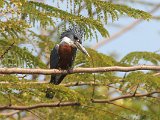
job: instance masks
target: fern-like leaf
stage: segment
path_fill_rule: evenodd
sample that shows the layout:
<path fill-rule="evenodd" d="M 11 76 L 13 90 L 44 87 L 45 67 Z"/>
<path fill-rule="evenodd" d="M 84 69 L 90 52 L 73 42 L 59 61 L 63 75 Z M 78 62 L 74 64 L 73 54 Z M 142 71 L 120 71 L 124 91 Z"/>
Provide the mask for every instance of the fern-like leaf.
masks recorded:
<path fill-rule="evenodd" d="M 40 58 L 38 58 L 33 55 L 25 48 L 21 48 L 15 45 L 12 46 L 10 50 L 6 52 L 6 51 L 11 44 L 12 43 L 5 40 L 0 40 L 0 46 L 2 50 L 3 48 L 3 53 L 0 54 L 6 53 L 4 54 L 4 58 L 2 58 L 0 62 L 1 62 L 1 66 L 2 65 L 5 67 L 31 67 L 31 68 L 34 67 L 39 66 L 37 67 L 45 68 L 46 65 L 42 62 L 38 59 Z M 14 41 L 13 39 L 12 41 Z"/>
<path fill-rule="evenodd" d="M 16 38 L 18 38 L 19 34 L 25 34 L 25 30 L 30 27 L 29 24 L 28 24 L 23 20 L 10 19 L 4 22 L 2 21 L 0 21 L 0 34 L 7 39 L 9 39 L 9 37 Z"/>
<path fill-rule="evenodd" d="M 130 53 L 123 58 L 122 59 L 120 62 L 121 63 L 123 63 L 131 65 L 136 65 L 140 63 L 142 59 L 142 61 L 150 62 L 155 65 L 158 65 L 160 62 L 160 55 L 152 52 L 132 52 Z"/>
<path fill-rule="evenodd" d="M 28 15 L 29 15 L 29 20 L 34 23 L 36 21 L 34 20 L 39 20 L 40 22 L 47 21 L 48 18 L 52 17 L 56 18 L 60 18 L 62 21 L 69 22 L 72 24 L 76 23 L 77 24 L 81 26 L 85 29 L 87 35 L 85 36 L 92 36 L 92 30 L 93 30 L 97 29 L 101 34 L 103 36 L 108 36 L 109 34 L 107 30 L 104 27 L 101 22 L 98 21 L 91 18 L 88 18 L 81 15 L 74 15 L 72 14 L 57 8 L 43 3 L 36 2 L 30 1 L 31 2 L 26 2 L 24 5 L 24 11 L 21 12 Z M 47 22 L 51 23 L 54 22 L 50 20 Z M 43 26 L 48 24 L 46 23 L 47 24 L 42 24 Z M 42 14 L 44 11 L 44 15 Z M 44 20 L 43 18 L 44 16 Z M 52 20 L 54 20 L 53 18 Z"/>

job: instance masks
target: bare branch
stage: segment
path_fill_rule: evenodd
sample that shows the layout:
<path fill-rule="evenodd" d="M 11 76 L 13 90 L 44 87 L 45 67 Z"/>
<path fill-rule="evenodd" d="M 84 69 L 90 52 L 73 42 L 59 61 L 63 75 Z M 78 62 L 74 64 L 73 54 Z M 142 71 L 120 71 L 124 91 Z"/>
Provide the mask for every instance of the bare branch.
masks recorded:
<path fill-rule="evenodd" d="M 156 73 L 155 72 L 154 76 L 160 76 L 160 72 Z"/>
<path fill-rule="evenodd" d="M 152 92 L 143 94 L 137 94 L 133 95 L 135 94 L 130 94 L 121 96 L 111 99 L 107 100 L 103 100 L 93 99 L 92 102 L 95 103 L 109 103 L 117 100 L 129 98 L 138 97 L 152 97 L 152 95 L 156 93 L 160 93 L 160 91 L 156 91 Z"/>
<path fill-rule="evenodd" d="M 55 74 L 65 74 L 82 73 L 95 73 L 110 72 L 112 71 L 127 72 L 139 70 L 156 70 L 156 71 L 160 70 L 160 66 L 153 66 L 145 65 L 141 65 L 139 66 L 124 67 L 120 66 L 105 67 L 89 68 L 78 68 L 67 70 L 50 69 L 37 69 L 21 68 L 0 68 L 0 74 L 42 74 L 46 75 Z"/>
<path fill-rule="evenodd" d="M 71 106 L 80 106 L 80 103 L 78 102 L 58 102 L 54 103 L 45 103 L 37 104 L 30 106 L 7 106 L 9 105 L 5 106 L 0 106 L 0 110 L 8 110 L 6 109 L 11 110 L 29 110 L 38 108 L 47 107 L 56 107 Z M 133 94 L 125 95 L 118 97 L 108 100 L 104 100 L 92 99 L 91 101 L 94 103 L 107 103 L 112 104 L 111 102 L 121 99 L 131 98 L 136 97 L 146 97 L 144 96 L 148 97 L 152 97 L 152 95 L 156 93 L 160 93 L 160 91 L 156 91 L 152 92 L 143 94 L 135 94 L 135 95 Z"/>
<path fill-rule="evenodd" d="M 15 110 L 29 110 L 38 108 L 47 107 L 56 107 L 71 106 L 78 106 L 81 104 L 78 102 L 60 102 L 62 103 L 57 102 L 55 103 L 45 103 L 37 104 L 30 106 L 0 106 L 0 110 L 8 110 L 6 109 Z"/>
<path fill-rule="evenodd" d="M 0 113 L 0 116 L 8 116 L 8 117 L 16 114 L 22 111 L 16 110 L 11 112 Z"/>

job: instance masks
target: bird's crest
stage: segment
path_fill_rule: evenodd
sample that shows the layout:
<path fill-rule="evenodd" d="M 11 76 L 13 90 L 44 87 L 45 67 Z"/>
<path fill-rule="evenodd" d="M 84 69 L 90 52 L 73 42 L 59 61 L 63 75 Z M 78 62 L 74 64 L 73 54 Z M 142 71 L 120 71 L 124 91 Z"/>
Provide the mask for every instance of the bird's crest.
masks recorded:
<path fill-rule="evenodd" d="M 64 32 L 62 33 L 60 38 L 63 38 L 66 34 L 70 33 L 77 37 L 82 43 L 83 34 L 84 36 L 84 31 L 81 27 L 77 25 L 74 25 L 68 29 Z"/>

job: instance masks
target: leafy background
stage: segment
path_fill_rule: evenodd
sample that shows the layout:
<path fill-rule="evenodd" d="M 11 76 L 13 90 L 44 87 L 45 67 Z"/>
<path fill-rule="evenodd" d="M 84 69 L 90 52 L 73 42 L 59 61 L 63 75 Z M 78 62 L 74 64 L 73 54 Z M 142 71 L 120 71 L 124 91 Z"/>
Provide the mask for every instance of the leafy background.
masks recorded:
<path fill-rule="evenodd" d="M 129 1 L 124 4 L 123 1 L 118 2 L 123 4 L 117 4 L 117 2 L 107 2 L 95 0 L 89 0 L 79 1 L 75 0 L 59 1 L 46 1 L 44 2 L 36 1 L 16 0 L 8 1 L 0 0 L 1 13 L 0 14 L 1 19 L 0 24 L 0 43 L 1 67 L 11 67 L 34 68 L 49 68 L 49 55 L 52 48 L 58 41 L 60 33 L 73 24 L 78 24 L 84 27 L 86 34 L 84 38 L 86 40 L 85 45 L 91 43 L 91 46 L 102 37 L 108 37 L 110 34 L 108 24 L 116 29 L 122 28 L 116 25 L 122 20 L 120 19 L 129 19 L 124 17 L 131 17 L 135 19 L 140 18 L 146 20 L 146 21 L 151 19 L 151 15 L 148 13 L 134 8 L 128 7 L 136 4 L 140 6 L 147 6 L 152 7 L 155 5 L 151 5 L 147 2 Z M 134 98 L 115 101 L 114 104 L 93 104 L 90 99 L 94 98 L 99 99 L 110 99 L 116 96 L 132 93 L 136 90 L 136 86 L 139 85 L 137 93 L 143 93 L 150 92 L 154 90 L 159 90 L 160 77 L 155 75 L 157 71 L 128 72 L 125 76 L 115 72 L 111 72 L 100 74 L 78 74 L 68 75 L 63 82 L 63 84 L 67 84 L 71 82 L 91 82 L 95 81 L 99 86 L 86 85 L 74 87 L 66 87 L 63 85 L 56 86 L 48 84 L 50 76 L 28 75 L 1 75 L 0 78 L 1 84 L 0 91 L 0 105 L 31 105 L 41 103 L 52 103 L 56 101 L 78 101 L 83 105 L 76 107 L 43 108 L 22 112 L 24 111 L 19 111 L 14 115 L 9 116 L 2 115 L 5 113 L 11 111 L 2 111 L 1 119 L 69 119 L 78 120 L 85 119 L 83 120 L 96 119 L 160 119 L 160 112 L 159 99 L 151 98 Z M 160 61 L 160 57 L 158 49 L 154 48 L 156 52 L 150 51 L 138 51 L 129 53 L 121 59 L 117 56 L 116 52 L 111 53 L 106 55 L 89 48 L 88 49 L 89 53 L 92 57 L 93 61 L 78 52 L 74 67 L 75 66 L 83 63 L 81 67 L 86 67 L 115 66 L 119 65 L 126 66 L 144 64 L 155 65 L 159 65 Z M 54 99 L 47 99 L 45 96 L 46 89 L 50 87 L 54 95 Z M 131 44 L 126 42 L 126 45 L 121 48 L 122 50 L 126 48 Z M 103 53 L 107 50 L 103 48 Z M 95 92 L 93 97 L 93 87 Z M 137 48 L 136 44 L 133 48 Z M 43 80 L 43 84 L 39 82 Z M 137 44 L 144 45 L 137 42 Z"/>

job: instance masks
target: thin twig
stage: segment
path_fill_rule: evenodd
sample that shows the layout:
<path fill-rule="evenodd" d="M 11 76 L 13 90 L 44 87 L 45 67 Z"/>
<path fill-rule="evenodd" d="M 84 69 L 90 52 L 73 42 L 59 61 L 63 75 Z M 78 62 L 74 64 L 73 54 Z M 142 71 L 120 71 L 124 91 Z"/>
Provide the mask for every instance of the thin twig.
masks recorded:
<path fill-rule="evenodd" d="M 92 94 L 92 100 L 94 97 L 95 92 L 95 88 L 96 78 L 95 73 L 93 73 L 93 81 L 94 81 Z M 91 56 L 91 60 L 93 68 L 95 67 L 94 64 L 93 56 Z"/>
<path fill-rule="evenodd" d="M 156 73 L 152 76 L 160 76 L 160 72 Z"/>
<path fill-rule="evenodd" d="M 132 94 L 124 95 L 111 99 L 107 100 L 103 99 L 105 100 L 100 99 L 102 100 L 97 99 L 93 99 L 92 102 L 95 103 L 106 103 L 118 100 L 123 99 L 131 98 L 138 97 L 150 97 L 154 94 L 156 93 L 160 93 L 160 91 L 156 91 L 152 92 L 143 94 L 134 94 L 136 95 Z"/>
<path fill-rule="evenodd" d="M 16 110 L 15 110 L 11 112 L 0 113 L 0 116 L 7 116 L 8 117 L 16 114 L 22 111 Z"/>
<path fill-rule="evenodd" d="M 135 96 L 138 88 L 139 87 L 139 83 L 136 87 L 135 92 L 134 90 L 133 96 Z"/>

